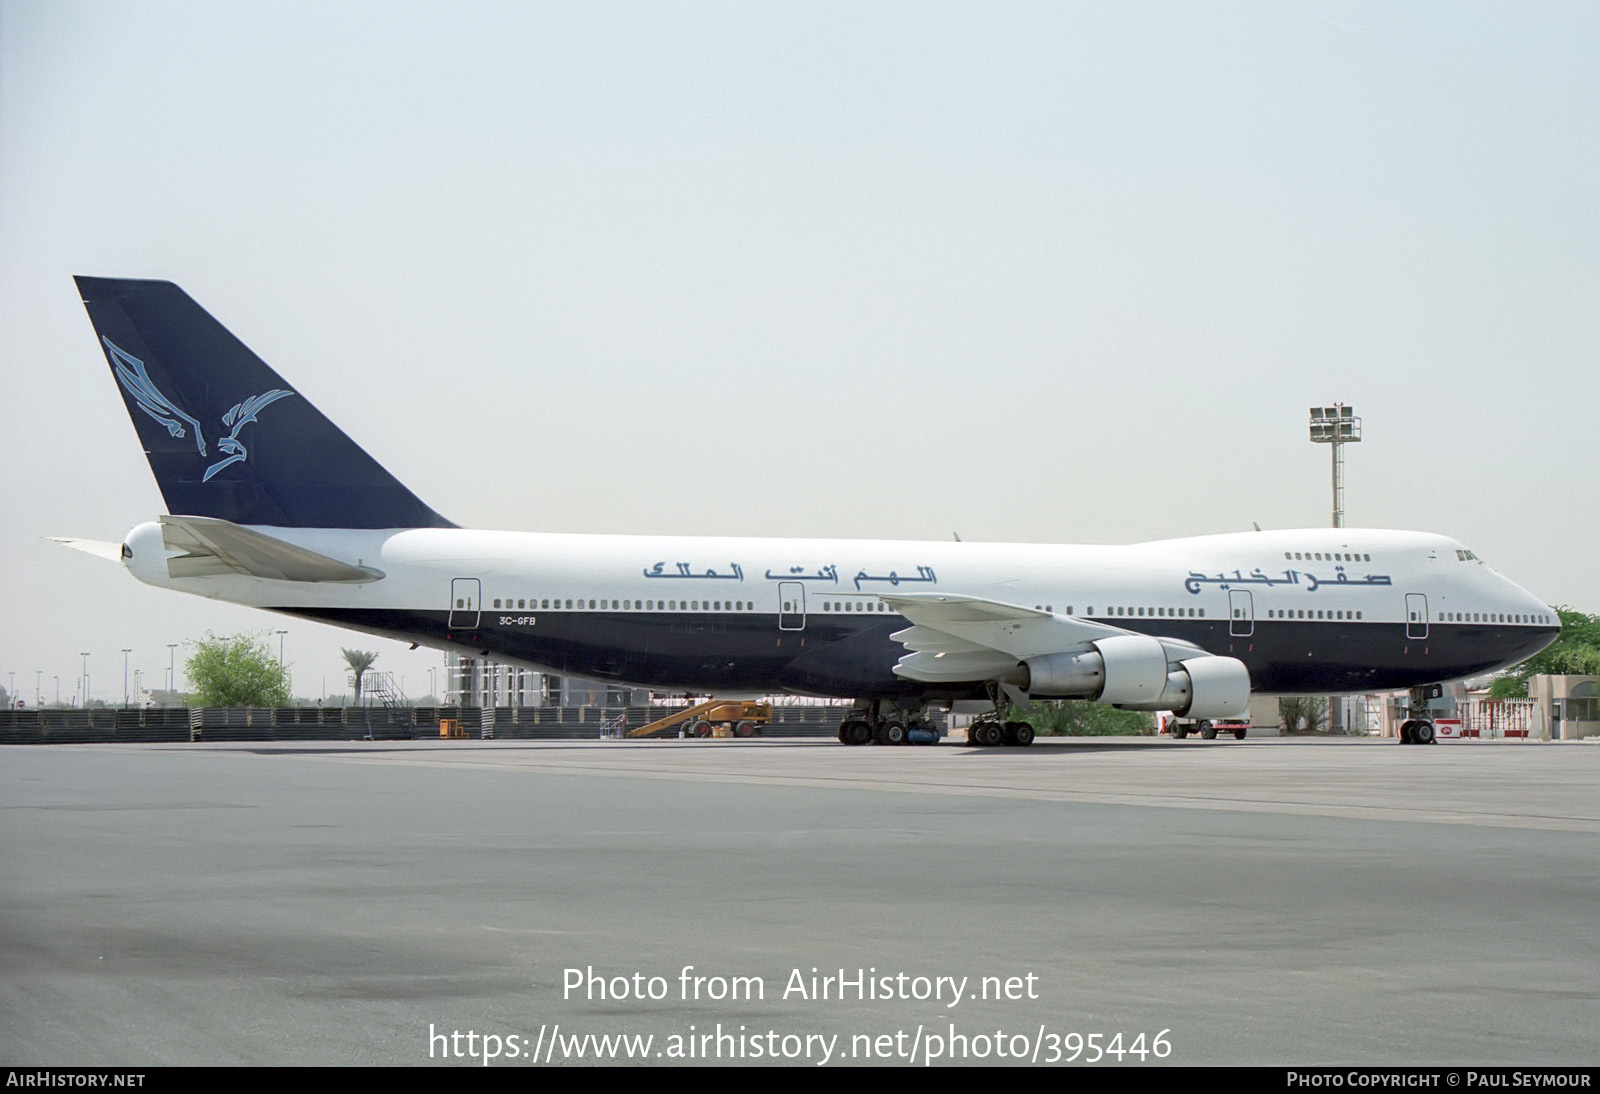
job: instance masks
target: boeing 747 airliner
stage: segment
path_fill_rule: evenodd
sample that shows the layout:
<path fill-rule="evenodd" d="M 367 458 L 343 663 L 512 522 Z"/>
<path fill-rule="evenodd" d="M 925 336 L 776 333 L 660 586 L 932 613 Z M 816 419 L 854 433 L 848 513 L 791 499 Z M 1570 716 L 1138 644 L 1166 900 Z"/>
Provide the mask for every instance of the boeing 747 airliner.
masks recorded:
<path fill-rule="evenodd" d="M 415 496 L 177 286 L 167 282 L 77 277 L 78 288 L 169 511 L 131 530 L 117 549 L 125 566 L 144 583 L 561 674 L 666 690 L 728 697 L 780 693 L 855 699 L 839 735 L 847 743 L 907 741 L 934 706 L 985 700 L 995 711 L 973 728 L 979 744 L 1029 744 L 1032 730 L 998 718 L 1008 698 L 1071 698 L 1205 719 L 1243 715 L 1251 692 L 1320 694 L 1413 688 L 1413 712 L 1402 738 L 1424 744 L 1434 738 L 1422 699 L 1425 686 L 1516 664 L 1559 635 L 1556 613 L 1451 539 L 1428 533 L 1332 528 L 1219 535 L 1122 546 L 576 535 L 462 530 Z"/>

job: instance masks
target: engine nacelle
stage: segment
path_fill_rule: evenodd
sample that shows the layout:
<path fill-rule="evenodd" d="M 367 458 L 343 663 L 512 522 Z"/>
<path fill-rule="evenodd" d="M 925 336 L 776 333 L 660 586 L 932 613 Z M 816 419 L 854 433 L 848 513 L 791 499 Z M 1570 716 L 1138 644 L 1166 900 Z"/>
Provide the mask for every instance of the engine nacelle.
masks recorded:
<path fill-rule="evenodd" d="M 1170 707 L 1181 716 L 1209 719 L 1239 717 L 1247 714 L 1250 694 L 1249 670 L 1236 658 L 1220 656 L 1206 656 L 1185 660 L 1180 666 L 1187 674 L 1191 687 L 1191 701 L 1185 709 Z"/>
<path fill-rule="evenodd" d="M 1044 655 L 1023 661 L 1027 679 L 1022 685 L 1030 694 L 1045 698 L 1082 697 L 1113 704 L 1150 702 L 1159 697 L 1165 689 L 1168 677 L 1166 652 L 1158 640 L 1146 636 L 1126 635 L 1096 640 L 1087 650 Z"/>
<path fill-rule="evenodd" d="M 1233 717 L 1247 713 L 1250 690 L 1248 671 L 1237 658 L 1199 654 L 1169 666 L 1167 649 L 1157 638 L 1129 634 L 1098 640 L 1085 650 L 1044 655 L 1025 660 L 1012 680 L 1030 694 L 1042 698 L 1083 698 L 1132 710 L 1171 710 L 1182 716 L 1201 718 Z"/>

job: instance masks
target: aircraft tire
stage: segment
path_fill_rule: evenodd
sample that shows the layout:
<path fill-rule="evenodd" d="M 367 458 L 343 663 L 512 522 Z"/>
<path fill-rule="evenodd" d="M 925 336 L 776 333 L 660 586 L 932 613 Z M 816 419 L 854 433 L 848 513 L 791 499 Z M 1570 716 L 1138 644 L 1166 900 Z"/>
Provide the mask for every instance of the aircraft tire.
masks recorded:
<path fill-rule="evenodd" d="M 851 723 L 851 730 L 850 743 L 856 745 L 864 745 L 869 743 L 873 738 L 872 728 L 867 722 L 859 720 Z"/>
<path fill-rule="evenodd" d="M 994 747 L 1001 745 L 1005 738 L 1005 727 L 1000 723 L 996 722 L 987 724 L 982 742 L 985 746 Z"/>
<path fill-rule="evenodd" d="M 1018 747 L 1029 747 L 1035 740 L 1035 731 L 1029 723 L 1021 722 L 1017 726 L 1014 736 L 1013 744 Z"/>
<path fill-rule="evenodd" d="M 1413 734 L 1414 722 L 1408 719 L 1401 724 L 1399 732 L 1400 736 L 1400 744 L 1407 745 L 1414 743 Z"/>
<path fill-rule="evenodd" d="M 1412 731 L 1413 742 L 1422 745 L 1431 745 L 1436 743 L 1435 727 L 1431 721 L 1425 719 L 1416 721 Z"/>

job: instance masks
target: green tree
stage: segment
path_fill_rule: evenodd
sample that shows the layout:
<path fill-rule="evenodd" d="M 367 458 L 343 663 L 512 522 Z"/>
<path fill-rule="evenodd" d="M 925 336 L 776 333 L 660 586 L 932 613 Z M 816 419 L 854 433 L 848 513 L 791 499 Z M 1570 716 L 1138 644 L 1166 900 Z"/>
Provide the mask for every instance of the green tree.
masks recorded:
<path fill-rule="evenodd" d="M 188 696 L 189 705 L 205 707 L 253 706 L 286 706 L 289 700 L 287 672 L 277 662 L 261 634 L 218 636 L 208 632 L 206 639 L 189 643 L 194 651 L 187 659 L 185 671 L 195 690 Z"/>
<path fill-rule="evenodd" d="M 1556 609 L 1562 625 L 1561 634 L 1553 644 L 1495 680 L 1489 694 L 1492 699 L 1527 697 L 1529 676 L 1537 674 L 1576 675 L 1600 675 L 1600 616 L 1587 614 L 1564 607 Z"/>
<path fill-rule="evenodd" d="M 354 674 L 354 697 L 356 705 L 360 705 L 362 690 L 362 677 L 380 655 L 376 652 L 347 649 L 341 649 L 347 664 Z"/>
<path fill-rule="evenodd" d="M 1325 727 L 1327 711 L 1327 699 L 1314 696 L 1291 696 L 1280 698 L 1279 706 L 1281 733 L 1285 734 L 1321 732 Z"/>
<path fill-rule="evenodd" d="M 1111 706 L 1083 701 L 1034 701 L 1021 708 L 1012 707 L 1005 714 L 1006 720 L 1028 721 L 1037 735 L 1152 735 L 1155 730 L 1155 718 L 1152 713 L 1120 710 Z"/>

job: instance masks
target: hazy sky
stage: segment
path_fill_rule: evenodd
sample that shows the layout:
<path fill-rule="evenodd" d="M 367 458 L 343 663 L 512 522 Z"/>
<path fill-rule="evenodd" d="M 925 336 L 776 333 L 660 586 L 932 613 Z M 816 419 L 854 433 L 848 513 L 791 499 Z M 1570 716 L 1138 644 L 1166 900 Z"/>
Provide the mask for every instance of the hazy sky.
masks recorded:
<path fill-rule="evenodd" d="M 1117 2 L 1037 3 L 100 3 L 0 0 L 0 404 L 3 408 L 0 685 L 72 693 L 87 649 L 96 697 L 121 701 L 122 653 L 159 683 L 173 643 L 204 633 L 285 628 L 297 694 L 344 691 L 339 646 L 370 648 L 419 695 L 439 654 L 144 587 L 118 568 L 44 541 L 51 534 L 114 540 L 162 510 L 160 497 L 71 281 L 72 274 L 174 279 L 422 497 L 461 525 L 533 530 L 1108 542 L 1329 523 L 1329 451 L 1306 440 L 1306 407 L 1335 399 L 1356 405 L 1367 435 L 1348 451 L 1347 523 L 1448 533 L 1545 600 L 1600 612 L 1596 346 L 1600 320 L 1600 4 L 1578 3 Z"/>

